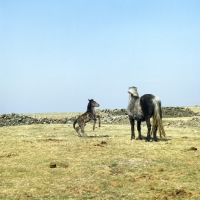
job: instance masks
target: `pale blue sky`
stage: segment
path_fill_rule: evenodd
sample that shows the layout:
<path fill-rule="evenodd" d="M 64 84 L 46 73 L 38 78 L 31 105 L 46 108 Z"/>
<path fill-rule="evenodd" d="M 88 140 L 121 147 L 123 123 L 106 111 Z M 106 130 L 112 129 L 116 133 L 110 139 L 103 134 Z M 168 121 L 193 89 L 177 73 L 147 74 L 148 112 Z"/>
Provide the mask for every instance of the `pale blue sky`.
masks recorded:
<path fill-rule="evenodd" d="M 140 95 L 151 93 L 160 98 L 163 106 L 179 106 L 200 105 L 199 81 L 200 75 L 200 0 L 194 0 L 85 0 L 4 0 L 0 0 L 0 83 L 1 87 L 0 94 L 0 113 L 9 113 L 13 112 L 20 113 L 62 112 L 85 111 L 88 103 L 88 99 L 93 98 L 100 104 L 100 108 L 126 108 L 128 103 L 128 95 L 127 91 L 129 86 L 136 86 Z"/>

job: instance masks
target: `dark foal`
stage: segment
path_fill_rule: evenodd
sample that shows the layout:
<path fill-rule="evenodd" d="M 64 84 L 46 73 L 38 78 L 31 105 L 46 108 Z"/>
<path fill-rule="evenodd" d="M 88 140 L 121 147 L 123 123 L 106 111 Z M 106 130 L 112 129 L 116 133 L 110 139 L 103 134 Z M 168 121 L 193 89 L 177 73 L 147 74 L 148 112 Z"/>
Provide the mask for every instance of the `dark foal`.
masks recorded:
<path fill-rule="evenodd" d="M 165 136 L 165 132 L 162 123 L 162 117 L 161 102 L 158 98 L 151 94 L 146 94 L 144 95 L 140 98 L 138 94 L 137 89 L 136 87 L 129 87 L 128 91 L 129 95 L 129 102 L 127 110 L 131 126 L 131 140 L 135 139 L 134 124 L 135 120 L 137 121 L 138 139 L 142 139 L 143 138 L 141 132 L 141 123 L 142 121 L 146 121 L 148 131 L 147 132 L 147 136 L 146 141 L 150 141 L 151 137 L 151 133 L 153 133 L 153 140 L 157 142 L 157 129 L 158 129 L 160 133 L 160 137 Z M 153 121 L 152 130 L 151 127 L 150 119 L 152 117 L 153 117 Z"/>
<path fill-rule="evenodd" d="M 81 138 L 81 133 L 80 135 L 79 131 L 81 128 L 81 132 L 84 136 L 88 136 L 87 135 L 84 130 L 84 125 L 85 127 L 86 123 L 92 120 L 94 120 L 93 129 L 94 131 L 96 122 L 97 118 L 99 121 L 99 128 L 100 126 L 100 117 L 101 116 L 97 115 L 96 116 L 95 107 L 99 107 L 100 106 L 97 102 L 92 99 L 88 99 L 89 101 L 87 108 L 87 110 L 84 114 L 80 115 L 77 119 L 76 118 L 73 124 L 73 127 Z M 75 125 L 77 122 L 79 126 L 75 127 Z"/>

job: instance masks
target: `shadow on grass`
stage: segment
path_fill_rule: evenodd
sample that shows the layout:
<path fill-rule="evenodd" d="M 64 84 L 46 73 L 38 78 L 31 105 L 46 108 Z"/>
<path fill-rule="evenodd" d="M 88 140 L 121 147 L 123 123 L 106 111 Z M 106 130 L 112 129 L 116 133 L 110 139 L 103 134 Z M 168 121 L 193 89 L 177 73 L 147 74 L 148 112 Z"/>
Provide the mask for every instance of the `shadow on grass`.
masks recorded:
<path fill-rule="evenodd" d="M 170 138 L 157 138 L 157 141 L 155 141 L 156 142 L 161 142 L 159 141 L 165 142 L 171 140 Z M 141 140 L 145 140 L 146 142 L 147 137 L 142 135 L 142 139 Z M 151 136 L 151 138 L 149 142 L 155 142 Z M 136 138 L 136 140 L 140 140 L 139 138 Z"/>
<path fill-rule="evenodd" d="M 94 136 L 88 136 L 85 138 L 100 138 L 109 137 L 109 135 L 98 135 Z"/>

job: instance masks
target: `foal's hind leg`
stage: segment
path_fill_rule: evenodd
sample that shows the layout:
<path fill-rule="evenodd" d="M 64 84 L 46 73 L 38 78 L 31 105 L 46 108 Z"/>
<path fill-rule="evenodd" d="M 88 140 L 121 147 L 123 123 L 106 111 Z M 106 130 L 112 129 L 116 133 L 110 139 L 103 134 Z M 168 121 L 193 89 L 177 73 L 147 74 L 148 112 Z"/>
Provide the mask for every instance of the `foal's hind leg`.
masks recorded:
<path fill-rule="evenodd" d="M 83 135 L 87 137 L 87 135 L 84 131 L 84 125 L 85 124 L 81 125 L 81 132 Z"/>
<path fill-rule="evenodd" d="M 75 128 L 76 132 L 77 132 L 79 137 L 81 137 L 81 134 L 79 133 L 80 127 L 79 126 Z"/>

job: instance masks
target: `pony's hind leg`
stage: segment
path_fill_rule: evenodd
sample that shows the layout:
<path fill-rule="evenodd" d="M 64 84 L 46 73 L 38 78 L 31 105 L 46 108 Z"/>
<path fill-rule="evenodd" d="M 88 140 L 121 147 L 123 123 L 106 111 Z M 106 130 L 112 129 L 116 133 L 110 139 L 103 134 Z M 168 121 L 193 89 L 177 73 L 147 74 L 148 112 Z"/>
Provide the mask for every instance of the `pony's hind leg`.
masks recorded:
<path fill-rule="evenodd" d="M 151 128 L 150 117 L 148 117 L 147 119 L 146 117 L 146 122 L 148 131 L 147 132 L 147 136 L 146 141 L 149 142 L 151 138 L 150 131 L 151 133 Z"/>
<path fill-rule="evenodd" d="M 154 141 L 158 141 L 158 139 L 156 135 L 157 133 L 157 126 L 155 126 L 153 132 L 153 139 Z"/>

